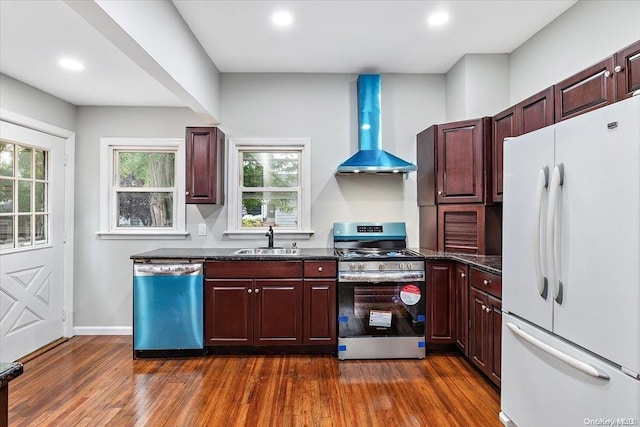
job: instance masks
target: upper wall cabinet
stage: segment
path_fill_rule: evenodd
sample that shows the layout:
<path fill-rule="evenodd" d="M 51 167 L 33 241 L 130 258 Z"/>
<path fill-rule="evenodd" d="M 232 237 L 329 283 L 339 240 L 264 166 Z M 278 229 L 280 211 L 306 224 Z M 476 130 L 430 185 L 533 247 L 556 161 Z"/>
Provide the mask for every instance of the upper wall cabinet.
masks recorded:
<path fill-rule="evenodd" d="M 491 175 L 484 172 L 490 171 L 491 158 L 489 154 L 491 137 L 491 119 L 486 117 L 481 119 L 469 120 L 434 126 L 435 146 L 437 155 L 436 170 L 436 195 L 437 203 L 491 203 L 490 183 Z"/>
<path fill-rule="evenodd" d="M 570 118 L 631 96 L 634 91 L 640 89 L 640 40 L 639 40 L 600 62 L 570 77 L 555 85 L 555 118 L 556 122 Z"/>
<path fill-rule="evenodd" d="M 631 96 L 634 91 L 640 90 L 640 40 L 620 51 L 615 54 L 615 61 L 614 70 L 616 81 L 616 88 L 617 101 Z"/>
<path fill-rule="evenodd" d="M 185 140 L 186 148 L 186 196 L 185 200 L 187 204 L 224 204 L 224 168 L 225 134 L 216 127 L 187 127 Z"/>
<path fill-rule="evenodd" d="M 550 87 L 524 100 L 504 111 L 494 116 L 492 120 L 493 130 L 492 162 L 493 166 L 492 177 L 492 196 L 493 202 L 501 202 L 503 189 L 503 146 L 505 138 L 518 136 L 536 130 L 554 123 L 554 110 L 553 87 Z"/>

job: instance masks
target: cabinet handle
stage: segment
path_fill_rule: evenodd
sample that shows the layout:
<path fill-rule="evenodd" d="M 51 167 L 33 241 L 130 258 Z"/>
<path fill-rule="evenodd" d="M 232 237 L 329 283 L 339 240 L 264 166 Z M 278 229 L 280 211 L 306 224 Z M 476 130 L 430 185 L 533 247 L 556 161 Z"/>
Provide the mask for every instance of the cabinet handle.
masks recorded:
<path fill-rule="evenodd" d="M 483 282 L 483 283 L 485 286 L 489 286 L 491 284 L 491 280 L 489 280 L 485 279 Z"/>
<path fill-rule="evenodd" d="M 604 77 L 607 78 L 611 76 L 611 72 L 608 70 L 604 72 Z"/>
<path fill-rule="evenodd" d="M 319 266 L 318 269 L 319 272 L 322 272 L 323 271 L 323 267 L 321 266 Z"/>
<path fill-rule="evenodd" d="M 259 293 L 259 289 L 255 289 L 255 293 L 258 294 Z"/>
<path fill-rule="evenodd" d="M 251 294 L 252 293 L 252 289 L 248 289 L 248 293 Z"/>
<path fill-rule="evenodd" d="M 615 66 L 614 70 L 617 74 L 618 73 L 624 70 L 624 68 L 622 66 L 618 65 L 616 66 Z"/>

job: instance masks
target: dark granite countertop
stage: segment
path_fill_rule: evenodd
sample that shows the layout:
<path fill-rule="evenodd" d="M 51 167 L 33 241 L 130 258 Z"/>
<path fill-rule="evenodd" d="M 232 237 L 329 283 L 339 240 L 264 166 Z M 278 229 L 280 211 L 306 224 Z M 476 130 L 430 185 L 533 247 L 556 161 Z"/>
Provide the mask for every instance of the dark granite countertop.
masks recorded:
<path fill-rule="evenodd" d="M 136 261 L 165 259 L 169 260 L 174 259 L 236 260 L 272 260 L 295 259 L 301 260 L 306 259 L 337 259 L 332 248 L 300 248 L 300 253 L 296 255 L 236 255 L 232 253 L 241 248 L 162 248 L 150 251 L 133 255 L 130 258 Z"/>
<path fill-rule="evenodd" d="M 299 255 L 236 255 L 232 253 L 240 248 L 162 248 L 133 255 L 129 258 L 136 261 L 167 259 L 171 260 L 182 260 L 186 259 L 211 260 L 278 260 L 290 259 L 305 260 L 338 259 L 333 248 L 300 248 Z M 502 271 L 502 263 L 501 256 L 488 256 L 440 252 L 419 248 L 414 250 L 424 256 L 426 260 L 445 260 L 462 262 L 481 270 L 500 275 Z"/>
<path fill-rule="evenodd" d="M 445 252 L 440 252 L 421 248 L 419 249 L 413 249 L 423 255 L 427 261 L 432 260 L 445 260 L 461 262 L 478 269 L 502 276 L 502 257 L 498 255 L 476 255 Z"/>
<path fill-rule="evenodd" d="M 7 386 L 8 383 L 23 373 L 23 364 L 16 362 L 12 362 L 8 363 L 0 363 L 0 388 Z"/>

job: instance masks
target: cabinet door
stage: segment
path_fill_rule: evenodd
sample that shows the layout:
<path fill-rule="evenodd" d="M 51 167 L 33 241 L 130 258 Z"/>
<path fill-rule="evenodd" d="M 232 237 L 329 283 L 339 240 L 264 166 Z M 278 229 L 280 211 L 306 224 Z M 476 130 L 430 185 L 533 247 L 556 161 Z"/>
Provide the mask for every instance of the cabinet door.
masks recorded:
<path fill-rule="evenodd" d="M 453 276 L 454 268 L 454 263 L 445 262 L 447 263 L 427 263 L 427 270 L 426 294 L 427 304 L 427 321 L 425 333 L 427 342 L 431 343 L 448 344 L 454 343 L 455 339 L 454 335 L 455 295 Z"/>
<path fill-rule="evenodd" d="M 490 295 L 488 295 L 487 299 L 490 310 L 487 314 L 488 315 L 489 351 L 489 360 L 487 374 L 494 383 L 500 386 L 501 376 L 501 350 L 502 336 L 501 338 L 502 323 L 501 300 Z"/>
<path fill-rule="evenodd" d="M 185 187 L 186 193 L 185 202 L 193 204 L 224 204 L 224 155 L 225 135 L 218 128 L 204 127 L 187 127 L 185 141 L 186 167 L 186 178 Z"/>
<path fill-rule="evenodd" d="M 501 253 L 502 236 L 501 231 L 502 212 L 500 204 L 491 206 L 463 204 L 464 205 L 438 205 L 438 230 L 437 234 L 439 251 L 465 253 L 485 255 Z"/>
<path fill-rule="evenodd" d="M 516 136 L 531 132 L 550 125 L 554 124 L 554 88 L 550 87 L 518 103 L 515 107 L 517 124 L 516 127 L 517 132 Z"/>
<path fill-rule="evenodd" d="M 253 280 L 216 280 L 206 279 L 205 284 L 205 344 L 211 346 L 238 345 L 253 345 Z"/>
<path fill-rule="evenodd" d="M 254 323 L 254 345 L 298 345 L 302 343 L 302 292 L 302 280 L 296 279 L 262 279 L 255 282 L 254 296 L 255 300 Z"/>
<path fill-rule="evenodd" d="M 469 311 L 470 319 L 469 350 L 469 355 L 473 363 L 480 368 L 483 372 L 487 372 L 487 367 L 489 356 L 488 329 L 489 325 L 487 313 L 487 294 L 471 286 L 469 291 L 470 305 Z"/>
<path fill-rule="evenodd" d="M 315 279 L 312 280 L 304 279 L 304 302 L 303 319 L 304 323 L 303 336 L 303 344 L 308 345 L 318 344 L 329 345 L 337 343 L 336 318 L 336 281 Z"/>
<path fill-rule="evenodd" d="M 640 90 L 640 40 L 615 54 L 615 61 L 614 68 L 616 83 L 616 100 L 621 100 L 632 96 L 633 91 Z"/>
<path fill-rule="evenodd" d="M 435 166 L 436 152 L 435 148 L 436 132 L 437 126 L 432 126 L 416 135 L 417 164 L 418 168 L 417 175 L 417 202 L 418 206 L 428 206 L 435 205 L 436 201 L 436 171 Z"/>
<path fill-rule="evenodd" d="M 498 202 L 502 201 L 503 185 L 503 146 L 505 138 L 518 136 L 517 121 L 514 106 L 494 116 L 492 120 L 493 127 L 492 160 L 493 158 L 492 179 L 493 202 Z"/>
<path fill-rule="evenodd" d="M 473 203 L 490 202 L 491 194 L 485 194 L 485 187 L 491 179 L 489 174 L 485 175 L 485 168 L 490 169 L 490 160 L 487 155 L 487 147 L 490 142 L 491 126 L 489 118 L 464 121 L 441 125 L 437 126 L 437 203 Z"/>
<path fill-rule="evenodd" d="M 469 316 L 468 275 L 468 269 L 467 265 L 460 263 L 456 263 L 455 280 L 455 341 L 458 348 L 468 357 Z"/>
<path fill-rule="evenodd" d="M 555 85 L 554 91 L 555 95 L 554 105 L 555 111 L 555 121 L 558 122 L 588 112 L 606 105 L 615 102 L 615 82 L 612 74 L 614 59 L 613 55 L 605 60 L 586 69 L 570 77 Z"/>

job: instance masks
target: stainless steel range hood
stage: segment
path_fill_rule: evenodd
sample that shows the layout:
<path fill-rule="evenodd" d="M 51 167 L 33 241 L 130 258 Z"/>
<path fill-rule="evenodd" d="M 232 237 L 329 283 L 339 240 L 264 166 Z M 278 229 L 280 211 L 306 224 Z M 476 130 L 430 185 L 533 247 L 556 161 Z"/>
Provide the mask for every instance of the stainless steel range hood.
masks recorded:
<path fill-rule="evenodd" d="M 379 74 L 364 74 L 358 76 L 357 84 L 358 106 L 358 123 L 359 151 L 337 167 L 336 174 L 354 174 L 358 173 L 375 174 L 402 174 L 418 170 L 415 165 L 382 150 L 381 137 L 381 78 Z"/>

